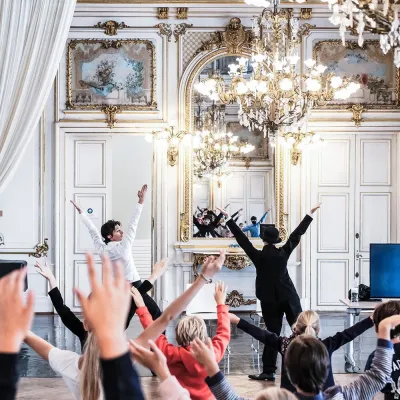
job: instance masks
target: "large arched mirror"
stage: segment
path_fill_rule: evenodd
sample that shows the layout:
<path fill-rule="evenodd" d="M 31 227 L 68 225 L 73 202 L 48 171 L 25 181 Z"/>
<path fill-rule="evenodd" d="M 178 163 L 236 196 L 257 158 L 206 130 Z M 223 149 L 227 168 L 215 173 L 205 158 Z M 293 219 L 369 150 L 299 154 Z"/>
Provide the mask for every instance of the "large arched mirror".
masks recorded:
<path fill-rule="evenodd" d="M 181 109 L 184 113 L 184 125 L 186 130 L 196 134 L 193 142 L 193 147 L 185 150 L 184 169 L 183 209 L 181 207 L 181 221 L 180 240 L 205 239 L 217 240 L 228 239 L 232 236 L 217 208 L 225 208 L 230 215 L 240 211 L 236 216 L 238 222 L 252 239 L 257 240 L 259 229 L 253 229 L 253 220 L 259 227 L 259 223 L 274 224 L 280 231 L 282 239 L 286 239 L 283 186 L 285 155 L 279 148 L 272 147 L 262 132 L 249 130 L 240 124 L 238 113 L 240 107 L 234 102 L 222 102 L 220 97 L 211 98 L 197 88 L 200 82 L 205 82 L 210 77 L 217 77 L 220 84 L 228 88 L 233 80 L 230 74 L 231 64 L 238 64 L 239 57 L 244 68 L 244 77 L 252 75 L 251 54 L 251 36 L 237 18 L 233 18 L 225 31 L 212 34 L 209 42 L 204 42 L 193 61 L 188 67 L 182 85 L 184 95 Z M 226 158 L 217 153 L 225 146 L 229 145 L 231 138 L 236 145 Z M 246 149 L 244 153 L 237 149 Z"/>

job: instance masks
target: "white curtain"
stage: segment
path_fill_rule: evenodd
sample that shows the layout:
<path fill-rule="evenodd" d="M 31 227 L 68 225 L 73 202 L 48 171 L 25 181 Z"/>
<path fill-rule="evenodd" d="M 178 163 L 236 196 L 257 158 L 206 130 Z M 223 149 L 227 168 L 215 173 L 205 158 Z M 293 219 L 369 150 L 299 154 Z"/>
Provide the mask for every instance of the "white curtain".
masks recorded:
<path fill-rule="evenodd" d="M 27 146 L 37 125 L 51 89 L 65 46 L 75 7 L 76 0 L 0 0 L 0 194 L 11 178 L 23 156 Z"/>

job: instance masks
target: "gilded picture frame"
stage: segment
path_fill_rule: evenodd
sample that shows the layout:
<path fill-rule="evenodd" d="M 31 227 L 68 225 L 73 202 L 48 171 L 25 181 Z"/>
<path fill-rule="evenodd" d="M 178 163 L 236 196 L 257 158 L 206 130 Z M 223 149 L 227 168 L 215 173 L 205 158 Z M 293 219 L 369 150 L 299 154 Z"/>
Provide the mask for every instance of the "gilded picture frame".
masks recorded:
<path fill-rule="evenodd" d="M 67 51 L 67 68 L 66 109 L 71 110 L 100 110 L 106 106 L 116 107 L 120 110 L 144 111 L 157 109 L 156 94 L 156 70 L 155 47 L 153 41 L 141 39 L 123 39 L 119 40 L 95 39 L 76 39 L 69 41 Z"/>
<path fill-rule="evenodd" d="M 340 39 L 330 39 L 326 40 L 316 40 L 313 44 L 313 59 L 322 64 L 328 67 L 327 72 L 332 72 L 339 76 L 348 78 L 357 83 L 361 83 L 361 88 L 353 95 L 349 99 L 331 101 L 324 105 L 314 107 L 317 109 L 338 109 L 349 108 L 356 104 L 361 105 L 368 109 L 393 109 L 399 107 L 400 79 L 400 70 L 394 66 L 392 52 L 384 55 L 382 51 L 378 40 L 365 40 L 362 47 L 359 46 L 357 40 L 346 40 L 345 47 Z"/>

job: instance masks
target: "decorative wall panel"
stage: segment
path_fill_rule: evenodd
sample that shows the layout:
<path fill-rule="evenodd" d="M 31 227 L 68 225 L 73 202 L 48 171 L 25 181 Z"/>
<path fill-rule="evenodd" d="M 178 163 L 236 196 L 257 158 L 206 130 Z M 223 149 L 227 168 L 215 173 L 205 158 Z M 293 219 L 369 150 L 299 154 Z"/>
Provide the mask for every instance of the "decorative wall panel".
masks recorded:
<path fill-rule="evenodd" d="M 79 141 L 75 141 L 75 182 L 74 184 L 76 188 L 105 187 L 106 183 L 105 179 L 107 162 L 105 149 L 106 145 L 106 141 Z"/>
<path fill-rule="evenodd" d="M 318 283 L 317 300 L 317 304 L 320 306 L 329 306 L 340 305 L 339 299 L 347 298 L 347 294 L 349 286 L 348 279 L 348 272 L 349 266 L 347 260 L 337 260 L 331 259 L 327 260 L 321 259 L 317 259 L 317 279 Z"/>
<path fill-rule="evenodd" d="M 361 151 L 361 176 L 360 183 L 362 186 L 369 185 L 379 186 L 386 185 L 391 185 L 391 140 L 381 140 L 377 139 L 369 140 L 363 139 L 360 141 Z"/>

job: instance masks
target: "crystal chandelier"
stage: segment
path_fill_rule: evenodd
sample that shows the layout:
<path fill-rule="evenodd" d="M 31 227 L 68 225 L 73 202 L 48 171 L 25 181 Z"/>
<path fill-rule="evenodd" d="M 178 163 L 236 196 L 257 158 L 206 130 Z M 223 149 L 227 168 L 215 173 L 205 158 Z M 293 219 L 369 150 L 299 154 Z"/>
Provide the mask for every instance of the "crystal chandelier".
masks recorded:
<path fill-rule="evenodd" d="M 344 45 L 345 43 L 345 33 L 348 27 L 358 34 L 358 43 L 360 47 L 364 44 L 363 32 L 368 32 L 380 35 L 380 45 L 384 54 L 387 54 L 389 50 L 394 49 L 394 62 L 397 68 L 400 67 L 400 27 L 398 15 L 400 8 L 400 3 L 396 0 L 321 0 L 328 3 L 333 10 L 333 15 L 329 18 L 330 22 L 339 27 L 340 34 Z"/>
<path fill-rule="evenodd" d="M 254 150 L 254 146 L 245 142 L 239 142 L 238 136 L 234 136 L 231 132 L 226 132 L 225 127 L 225 112 L 223 108 L 214 104 L 200 111 L 195 118 L 195 122 L 197 130 L 194 135 L 193 140 L 193 147 L 195 154 L 194 175 L 200 178 L 213 175 L 221 177 L 226 174 L 224 170 L 229 159 L 238 155 L 247 153 Z"/>
<path fill-rule="evenodd" d="M 309 150 L 318 146 L 322 145 L 324 142 L 322 138 L 317 134 L 310 132 L 299 127 L 297 131 L 291 131 L 286 133 L 282 135 L 282 142 L 286 147 L 290 149 L 291 157 L 291 161 L 293 165 L 297 165 L 300 159 L 303 150 Z"/>
<path fill-rule="evenodd" d="M 233 64 L 229 66 L 232 79 L 230 84 L 226 85 L 222 77 L 216 72 L 211 76 L 195 85 L 197 91 L 215 101 L 219 101 L 224 104 L 235 102 L 239 104 L 239 122 L 250 130 L 258 129 L 264 132 L 264 136 L 270 135 L 274 137 L 280 128 L 290 126 L 294 129 L 304 123 L 314 106 L 323 104 L 334 99 L 345 99 L 358 90 L 360 85 L 348 81 L 331 73 L 324 73 L 327 67 L 316 63 L 314 59 L 305 60 L 305 73 L 299 73 L 297 66 L 299 59 L 300 38 L 303 34 L 303 28 L 299 26 L 298 19 L 293 18 L 291 9 L 278 9 L 279 0 L 274 0 L 272 9 L 264 9 L 261 15 L 255 21 L 253 28 L 253 46 L 251 60 L 253 71 L 250 75 L 243 73 L 248 70 L 249 59 L 243 58 L 238 58 L 238 64 Z"/>

